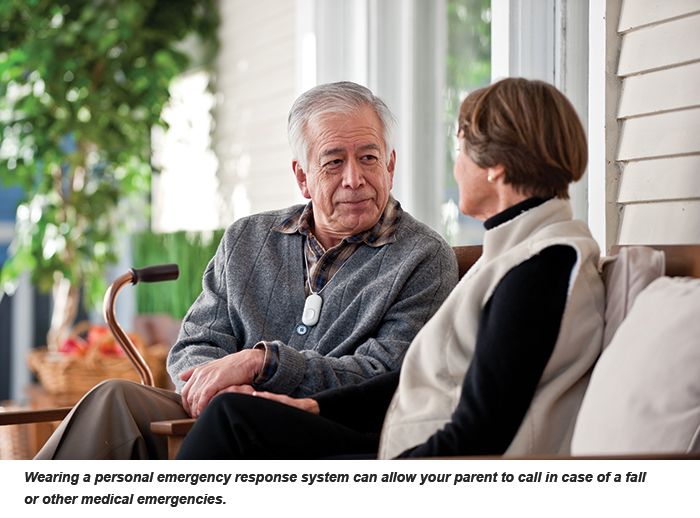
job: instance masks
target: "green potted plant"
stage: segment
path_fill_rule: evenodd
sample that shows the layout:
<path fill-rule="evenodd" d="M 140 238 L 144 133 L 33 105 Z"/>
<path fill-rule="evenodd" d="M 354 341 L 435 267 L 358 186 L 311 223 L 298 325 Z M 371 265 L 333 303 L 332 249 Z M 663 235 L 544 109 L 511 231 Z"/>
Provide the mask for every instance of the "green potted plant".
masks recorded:
<path fill-rule="evenodd" d="M 169 98 L 169 82 L 194 63 L 186 49 L 194 46 L 209 57 L 214 50 L 218 17 L 215 0 L 4 0 L 0 6 L 0 177 L 6 185 L 21 185 L 26 197 L 17 207 L 16 230 L 11 253 L 0 274 L 0 294 L 11 292 L 19 274 L 28 270 L 36 287 L 53 293 L 54 306 L 47 345 L 55 350 L 74 324 L 81 292 L 91 308 L 98 305 L 105 290 L 104 269 L 115 260 L 115 233 L 128 214 L 145 214 L 150 186 L 150 133 L 153 125 L 164 125 L 160 113 Z M 188 37 L 191 45 L 182 44 Z"/>

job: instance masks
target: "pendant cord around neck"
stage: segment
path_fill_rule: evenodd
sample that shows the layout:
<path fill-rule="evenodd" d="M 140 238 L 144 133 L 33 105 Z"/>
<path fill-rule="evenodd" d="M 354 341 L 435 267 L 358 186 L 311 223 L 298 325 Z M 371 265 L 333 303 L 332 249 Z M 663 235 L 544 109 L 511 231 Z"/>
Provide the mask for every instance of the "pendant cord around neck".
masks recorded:
<path fill-rule="evenodd" d="M 350 257 L 346 258 L 342 265 L 336 270 L 332 277 L 327 280 L 323 287 L 316 292 L 313 290 L 311 282 L 311 272 L 308 263 L 307 251 L 308 243 L 305 243 L 303 253 L 307 276 L 306 280 L 311 294 L 320 294 L 331 281 L 342 269 L 348 261 L 349 261 Z"/>
<path fill-rule="evenodd" d="M 311 274 L 310 269 L 308 263 L 307 251 L 306 249 L 308 245 L 305 242 L 303 254 L 306 270 L 306 280 L 310 291 L 310 295 L 315 293 L 312 287 L 311 282 Z M 325 284 L 324 287 L 325 289 Z"/>

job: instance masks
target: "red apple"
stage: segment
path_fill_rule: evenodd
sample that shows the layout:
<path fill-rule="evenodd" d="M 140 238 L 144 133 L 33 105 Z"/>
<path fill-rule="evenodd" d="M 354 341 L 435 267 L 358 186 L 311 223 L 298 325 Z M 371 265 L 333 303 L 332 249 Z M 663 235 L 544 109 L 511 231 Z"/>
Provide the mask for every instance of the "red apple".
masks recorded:
<path fill-rule="evenodd" d="M 113 341 L 105 342 L 99 345 L 99 350 L 101 354 L 108 356 L 123 356 L 124 354 L 120 346 Z"/>
<path fill-rule="evenodd" d="M 98 346 L 103 342 L 107 340 L 113 340 L 111 333 L 107 326 L 99 325 L 91 325 L 88 331 L 87 338 L 88 343 L 92 346 Z"/>
<path fill-rule="evenodd" d="M 60 345 L 58 350 L 62 353 L 67 354 L 80 355 L 84 355 L 88 347 L 88 343 L 84 340 L 78 336 L 72 336 L 65 339 Z"/>

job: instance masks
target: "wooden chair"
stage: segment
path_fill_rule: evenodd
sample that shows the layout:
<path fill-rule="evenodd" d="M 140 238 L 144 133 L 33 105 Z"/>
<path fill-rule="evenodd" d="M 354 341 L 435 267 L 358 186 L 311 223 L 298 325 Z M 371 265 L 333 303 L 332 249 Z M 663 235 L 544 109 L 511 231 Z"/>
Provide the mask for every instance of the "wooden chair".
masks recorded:
<path fill-rule="evenodd" d="M 664 245 L 651 247 L 664 252 L 666 257 L 666 275 L 673 276 L 687 276 L 700 278 L 700 245 Z M 0 413 L 0 425 L 55 421 L 63 419 L 71 408 L 58 408 L 56 409 L 17 411 Z M 194 419 L 177 420 L 156 422 L 151 424 L 151 430 L 155 433 L 165 435 L 167 438 L 170 458 L 174 458 L 182 441 L 194 423 Z M 481 246 L 462 246 L 453 248 L 458 261 L 460 278 L 474 264 L 481 254 Z M 673 454 L 650 454 L 644 458 L 662 459 L 667 458 L 699 458 L 698 454 L 677 455 Z M 608 458 L 631 458 L 625 456 L 605 457 Z M 130 342 L 126 339 L 127 349 Z M 634 456 L 635 459 L 643 457 Z"/>

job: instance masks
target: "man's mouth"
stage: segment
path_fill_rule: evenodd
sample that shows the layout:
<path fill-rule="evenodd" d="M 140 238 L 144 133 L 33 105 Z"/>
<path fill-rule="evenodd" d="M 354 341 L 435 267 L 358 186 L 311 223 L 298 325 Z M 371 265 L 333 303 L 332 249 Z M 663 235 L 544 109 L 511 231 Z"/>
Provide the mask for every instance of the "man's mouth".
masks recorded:
<path fill-rule="evenodd" d="M 370 198 L 362 198 L 364 199 L 347 200 L 343 200 L 338 203 L 344 204 L 357 205 L 361 204 L 370 200 Z"/>

